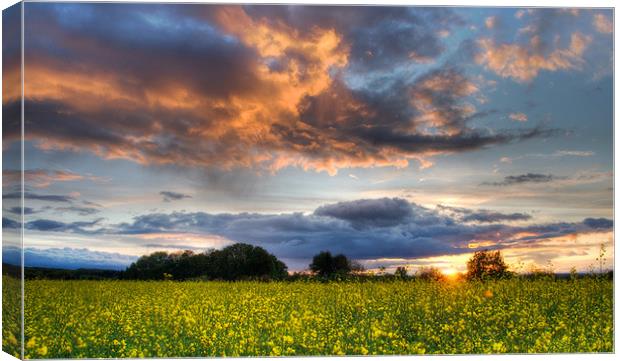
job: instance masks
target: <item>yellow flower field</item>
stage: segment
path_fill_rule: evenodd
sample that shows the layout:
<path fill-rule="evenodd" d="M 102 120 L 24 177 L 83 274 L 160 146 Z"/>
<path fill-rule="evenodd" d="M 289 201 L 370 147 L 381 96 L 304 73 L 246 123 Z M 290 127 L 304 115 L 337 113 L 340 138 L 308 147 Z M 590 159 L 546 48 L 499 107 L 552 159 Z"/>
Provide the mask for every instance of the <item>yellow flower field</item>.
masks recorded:
<path fill-rule="evenodd" d="M 441 283 L 418 281 L 348 283 L 224 282 L 65 281 L 35 280 L 26 282 L 25 331 L 26 358 L 234 356 L 257 355 L 342 355 L 439 353 L 444 354 L 478 353 L 613 352 L 613 282 L 608 280 L 586 278 L 577 280 L 535 280 L 515 279 L 502 281 Z"/>

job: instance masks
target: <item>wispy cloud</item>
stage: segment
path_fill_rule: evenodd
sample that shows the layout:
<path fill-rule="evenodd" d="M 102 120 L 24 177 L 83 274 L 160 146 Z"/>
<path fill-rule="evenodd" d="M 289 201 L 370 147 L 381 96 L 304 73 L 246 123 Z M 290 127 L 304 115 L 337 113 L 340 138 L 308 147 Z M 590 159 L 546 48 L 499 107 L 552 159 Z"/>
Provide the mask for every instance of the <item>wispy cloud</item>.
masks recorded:
<path fill-rule="evenodd" d="M 504 213 L 483 209 L 476 210 L 459 207 L 453 207 L 441 205 L 438 205 L 437 208 L 440 212 L 444 212 L 461 222 L 468 222 L 491 223 L 511 221 L 527 221 L 532 219 L 531 215 L 523 213 Z"/>
<path fill-rule="evenodd" d="M 590 157 L 596 154 L 594 151 L 572 150 L 558 150 L 552 153 L 534 153 L 511 157 L 505 156 L 500 158 L 500 162 L 505 163 L 511 163 L 516 160 L 520 160 L 528 158 L 546 158 L 569 157 Z"/>
<path fill-rule="evenodd" d="M 70 203 L 76 199 L 72 196 L 60 195 L 50 195 L 40 194 L 29 192 L 24 192 L 23 197 L 28 200 L 34 200 L 52 202 Z M 22 192 L 13 192 L 9 193 L 3 194 L 3 199 L 22 199 Z"/>
<path fill-rule="evenodd" d="M 83 175 L 67 170 L 30 169 L 24 170 L 24 177 L 25 187 L 45 188 L 56 182 L 64 182 L 84 180 L 98 181 L 102 180 L 102 178 L 89 175 Z M 21 182 L 21 171 L 17 170 L 3 170 L 3 174 L 5 185 L 18 184 Z"/>
<path fill-rule="evenodd" d="M 549 174 L 529 173 L 526 174 L 505 176 L 503 181 L 497 182 L 484 182 L 480 185 L 499 186 L 509 186 L 518 184 L 531 183 L 546 183 L 554 181 L 560 179 L 566 179 L 566 177 L 560 177 Z"/>
<path fill-rule="evenodd" d="M 164 203 L 165 202 L 169 202 L 177 200 L 181 200 L 187 198 L 193 198 L 189 195 L 188 195 L 181 193 L 169 191 L 161 191 L 160 194 L 163 198 Z"/>
<path fill-rule="evenodd" d="M 595 14 L 593 17 L 593 24 L 596 30 L 601 33 L 609 34 L 613 32 L 613 24 L 611 19 L 605 15 L 601 14 Z"/>
<path fill-rule="evenodd" d="M 528 120 L 528 116 L 526 114 L 522 113 L 511 113 L 510 115 L 509 113 L 509 118 L 513 120 L 521 122 L 525 122 Z"/>

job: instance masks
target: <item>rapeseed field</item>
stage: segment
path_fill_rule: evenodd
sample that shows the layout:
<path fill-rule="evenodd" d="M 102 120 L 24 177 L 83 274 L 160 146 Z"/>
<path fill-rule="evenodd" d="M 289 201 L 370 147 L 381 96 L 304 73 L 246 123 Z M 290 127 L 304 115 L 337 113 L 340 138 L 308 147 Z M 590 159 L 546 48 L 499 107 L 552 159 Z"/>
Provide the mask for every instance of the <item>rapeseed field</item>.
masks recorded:
<path fill-rule="evenodd" d="M 137 357 L 321 355 L 367 355 L 583 352 L 613 352 L 613 281 L 595 278 L 568 280 L 515 279 L 480 282 L 429 282 L 417 280 L 384 282 L 270 282 L 76 281 L 27 280 L 25 288 L 25 358 L 74 358 Z M 5 343 L 19 336 L 8 332 L 3 335 Z"/>

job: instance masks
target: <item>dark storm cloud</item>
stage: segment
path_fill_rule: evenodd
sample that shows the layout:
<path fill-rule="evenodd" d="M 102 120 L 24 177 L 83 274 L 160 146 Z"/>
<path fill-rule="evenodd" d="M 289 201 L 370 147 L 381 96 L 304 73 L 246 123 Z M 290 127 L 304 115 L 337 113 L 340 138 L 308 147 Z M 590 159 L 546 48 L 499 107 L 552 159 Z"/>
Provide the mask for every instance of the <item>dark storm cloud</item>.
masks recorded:
<path fill-rule="evenodd" d="M 467 125 L 469 121 L 478 117 L 493 115 L 493 111 L 481 112 L 474 111 L 463 102 L 465 98 L 477 92 L 476 86 L 457 68 L 448 67 L 435 70 L 419 78 L 412 85 L 397 81 L 377 90 L 352 90 L 336 80 L 331 88 L 317 95 L 305 97 L 299 105 L 300 119 L 308 126 L 302 131 L 290 125 L 275 124 L 271 131 L 285 142 L 287 148 L 307 149 L 306 153 L 315 157 L 325 157 L 325 153 L 337 154 L 350 159 L 373 159 L 377 162 L 390 162 L 390 156 L 406 156 L 471 151 L 491 146 L 523 141 L 534 138 L 546 138 L 558 134 L 558 130 L 541 127 L 501 130 L 474 129 Z M 347 148 L 334 146 L 350 142 L 356 146 Z M 330 130 L 328 135 L 323 134 L 325 128 Z M 427 133 L 428 128 L 436 131 Z"/>
<path fill-rule="evenodd" d="M 530 183 L 546 183 L 562 179 L 567 179 L 564 177 L 560 177 L 549 174 L 528 173 L 526 174 L 519 175 L 505 176 L 503 181 L 499 182 L 488 182 L 482 183 L 482 185 L 499 186 L 508 186 L 517 184 Z"/>
<path fill-rule="evenodd" d="M 70 196 L 58 195 L 46 195 L 28 192 L 24 192 L 24 199 L 44 201 L 53 202 L 68 203 L 73 202 L 74 198 Z M 15 192 L 11 193 L 3 194 L 3 199 L 21 199 L 22 195 L 21 192 Z"/>
<path fill-rule="evenodd" d="M 252 18 L 262 19 L 272 23 L 283 22 L 300 31 L 309 32 L 316 26 L 336 29 L 345 39 L 343 46 L 348 46 L 350 51 L 350 71 L 359 72 L 391 71 L 400 64 L 414 61 L 425 62 L 433 61 L 445 51 L 441 38 L 442 34 L 448 33 L 454 28 L 465 24 L 464 20 L 450 9 L 445 8 L 399 7 L 381 7 L 365 6 L 361 7 L 339 6 L 331 6 L 327 8 L 319 6 L 271 6 L 252 5 L 243 7 Z"/>
<path fill-rule="evenodd" d="M 3 229 L 17 229 L 21 227 L 21 223 L 19 222 L 6 217 L 2 217 L 2 225 Z"/>
<path fill-rule="evenodd" d="M 53 220 L 45 219 L 38 219 L 30 222 L 26 222 L 24 228 L 30 230 L 43 231 L 64 232 L 84 234 L 92 234 L 94 230 L 88 230 L 95 226 L 100 223 L 103 219 L 98 219 L 93 221 L 79 222 L 74 222 L 66 223 Z"/>
<path fill-rule="evenodd" d="M 322 206 L 318 208 L 314 211 L 314 215 L 331 217 L 347 221 L 357 228 L 380 227 L 388 227 L 400 224 L 413 215 L 413 211 L 411 205 L 406 200 L 397 198 L 383 198 L 381 199 L 365 199 L 348 202 L 343 202 Z"/>
<path fill-rule="evenodd" d="M 185 194 L 169 191 L 161 191 L 160 194 L 163 198 L 164 203 L 165 202 L 170 202 L 176 200 L 181 200 L 185 198 L 193 198 L 190 196 Z"/>
<path fill-rule="evenodd" d="M 22 207 L 17 206 L 16 207 L 12 207 L 6 211 L 17 215 L 21 215 L 22 213 Z M 30 207 L 23 207 L 23 214 L 25 215 L 29 215 L 34 214 L 40 212 Z"/>
<path fill-rule="evenodd" d="M 508 130 L 495 134 L 479 131 L 468 131 L 453 135 L 428 135 L 414 134 L 410 135 L 397 133 L 380 125 L 370 130 L 360 129 L 360 134 L 370 141 L 376 144 L 381 144 L 394 146 L 410 152 L 430 152 L 434 151 L 443 152 L 455 152 L 479 149 L 487 146 L 507 143 L 529 139 L 536 137 L 549 137 L 557 132 L 553 130 L 538 129 L 516 130 Z"/>
<path fill-rule="evenodd" d="M 208 22 L 200 22 L 190 17 L 178 17 L 178 6 L 157 5 L 151 6 L 132 4 L 75 4 L 64 6 L 32 3 L 28 5 L 28 22 L 33 25 L 33 31 L 26 33 L 26 59 L 28 55 L 40 57 L 38 61 L 45 62 L 51 66 L 65 68 L 85 66 L 94 71 L 109 69 L 111 64 L 115 64 L 111 70 L 131 80 L 125 82 L 125 90 L 145 94 L 140 90 L 181 83 L 202 94 L 224 98 L 231 94 L 238 94 L 252 90 L 252 83 L 257 81 L 253 71 L 256 59 L 255 51 L 243 45 Z"/>
<path fill-rule="evenodd" d="M 499 222 L 500 218 L 506 221 L 523 220 L 525 216 L 518 214 L 503 214 L 463 209 L 449 210 L 457 216 L 446 214 L 446 208 L 428 209 L 402 199 L 385 199 L 361 200 L 326 205 L 318 208 L 314 213 L 270 214 L 241 213 L 237 214 L 212 214 L 201 212 L 152 213 L 135 217 L 131 222 L 104 225 L 101 221 L 66 223 L 47 220 L 41 220 L 27 223 L 26 228 L 49 231 L 119 237 L 130 237 L 136 245 L 143 241 L 140 236 L 156 233 L 210 235 L 222 237 L 235 242 L 244 242 L 262 246 L 282 258 L 310 258 L 319 251 L 327 249 L 359 259 L 393 258 L 416 258 L 472 252 L 468 243 L 483 240 L 494 243 L 488 248 L 499 249 L 533 243 L 549 238 L 586 233 L 609 231 L 613 228 L 613 221 L 608 219 L 586 219 L 582 222 L 562 222 L 516 226 Z M 465 221 L 461 218 L 468 217 L 473 218 Z"/>
<path fill-rule="evenodd" d="M 602 218 L 586 218 L 583 223 L 589 227 L 597 229 L 608 229 L 612 227 L 613 227 L 613 221 L 608 219 Z"/>
<path fill-rule="evenodd" d="M 468 242 L 483 239 L 497 242 L 492 248 L 501 248 L 548 238 L 595 231 L 610 230 L 614 223 L 610 220 L 596 222 L 600 227 L 592 228 L 593 222 L 536 224 L 524 226 L 513 226 L 497 223 L 491 225 L 471 224 L 398 199 L 380 199 L 355 201 L 323 206 L 310 215 L 296 214 L 265 215 L 259 214 L 210 214 L 201 212 L 193 213 L 152 214 L 136 217 L 132 223 L 121 224 L 106 231 L 121 234 L 139 234 L 186 231 L 218 235 L 234 241 L 254 243 L 265 247 L 282 257 L 309 257 L 323 249 L 328 249 L 361 259 L 370 259 L 382 257 L 422 257 L 469 252 Z M 384 215 L 365 207 L 371 204 L 383 207 Z M 525 237 L 518 238 L 519 233 L 536 233 Z M 386 214 L 394 215 L 398 221 L 390 221 Z M 487 215 L 487 219 L 477 223 L 483 223 L 496 215 Z M 509 215 L 510 221 L 521 216 Z"/>

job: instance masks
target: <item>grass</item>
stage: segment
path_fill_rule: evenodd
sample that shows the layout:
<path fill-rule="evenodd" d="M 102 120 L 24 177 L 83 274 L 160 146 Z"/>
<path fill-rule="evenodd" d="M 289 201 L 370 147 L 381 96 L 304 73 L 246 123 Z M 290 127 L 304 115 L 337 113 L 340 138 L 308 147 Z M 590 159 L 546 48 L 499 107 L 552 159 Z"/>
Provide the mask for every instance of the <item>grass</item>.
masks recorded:
<path fill-rule="evenodd" d="M 25 332 L 26 358 L 234 356 L 283 355 L 448 354 L 481 353 L 613 352 L 613 281 L 585 277 L 575 280 L 535 280 L 515 279 L 498 281 L 441 283 L 418 281 L 370 282 L 363 283 L 245 282 L 230 283 L 218 282 L 64 281 L 36 280 L 26 281 Z"/>

